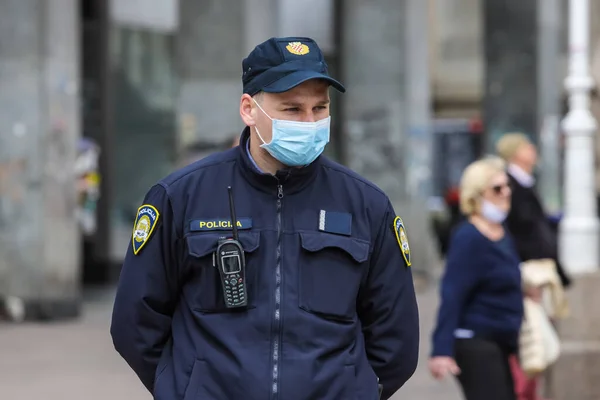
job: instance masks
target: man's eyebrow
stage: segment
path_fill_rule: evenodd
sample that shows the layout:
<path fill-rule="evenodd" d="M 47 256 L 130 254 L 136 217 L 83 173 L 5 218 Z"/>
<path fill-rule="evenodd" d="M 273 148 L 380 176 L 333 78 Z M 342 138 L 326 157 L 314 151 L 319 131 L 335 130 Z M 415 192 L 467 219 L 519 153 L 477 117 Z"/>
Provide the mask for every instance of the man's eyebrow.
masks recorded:
<path fill-rule="evenodd" d="M 281 106 L 296 107 L 300 107 L 304 104 L 296 101 L 282 101 L 284 102 L 280 103 Z M 330 101 L 329 99 L 325 99 L 318 102 L 317 105 L 326 105 L 330 103 Z"/>
<path fill-rule="evenodd" d="M 296 107 L 300 107 L 302 104 L 298 102 L 292 101 L 285 101 L 280 104 L 282 106 Z"/>

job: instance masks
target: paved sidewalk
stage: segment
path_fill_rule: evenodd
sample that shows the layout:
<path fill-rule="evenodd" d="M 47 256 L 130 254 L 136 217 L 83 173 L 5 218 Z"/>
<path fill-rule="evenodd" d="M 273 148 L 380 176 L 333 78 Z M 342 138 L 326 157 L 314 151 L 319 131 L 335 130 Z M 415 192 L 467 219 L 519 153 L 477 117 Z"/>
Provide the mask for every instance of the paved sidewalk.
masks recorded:
<path fill-rule="evenodd" d="M 9 325 L 0 323 L 0 399 L 21 400 L 43 399 L 50 400 L 151 400 L 150 396 L 141 385 L 135 376 L 113 350 L 108 331 L 112 293 L 104 291 L 96 294 L 87 303 L 82 320 L 70 323 Z M 431 327 L 437 305 L 435 289 L 430 288 L 419 294 L 422 325 L 422 345 L 420 365 L 414 377 L 394 396 L 393 400 L 460 400 L 454 381 L 436 382 L 427 374 L 426 365 Z"/>
<path fill-rule="evenodd" d="M 417 370 L 413 376 L 391 399 L 394 400 L 462 400 L 458 386 L 453 379 L 447 379 L 441 382 L 434 380 L 429 373 L 427 367 L 427 363 L 430 350 L 430 338 L 437 313 L 438 300 L 437 289 L 437 283 L 433 283 L 417 293 L 419 306 L 421 327 L 421 344 L 419 364 Z"/>

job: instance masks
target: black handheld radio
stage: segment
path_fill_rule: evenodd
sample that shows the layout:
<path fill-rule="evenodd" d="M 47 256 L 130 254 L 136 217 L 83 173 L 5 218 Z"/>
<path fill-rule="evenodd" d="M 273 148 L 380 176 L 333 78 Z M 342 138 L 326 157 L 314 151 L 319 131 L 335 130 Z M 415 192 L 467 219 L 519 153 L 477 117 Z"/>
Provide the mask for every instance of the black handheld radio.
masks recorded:
<path fill-rule="evenodd" d="M 227 308 L 237 308 L 247 306 L 247 290 L 245 276 L 245 259 L 243 249 L 238 239 L 237 216 L 236 218 L 232 192 L 232 188 L 228 187 L 230 214 L 233 234 L 231 238 L 219 240 L 217 250 L 217 264 L 219 271 L 223 290 L 224 300 Z"/>

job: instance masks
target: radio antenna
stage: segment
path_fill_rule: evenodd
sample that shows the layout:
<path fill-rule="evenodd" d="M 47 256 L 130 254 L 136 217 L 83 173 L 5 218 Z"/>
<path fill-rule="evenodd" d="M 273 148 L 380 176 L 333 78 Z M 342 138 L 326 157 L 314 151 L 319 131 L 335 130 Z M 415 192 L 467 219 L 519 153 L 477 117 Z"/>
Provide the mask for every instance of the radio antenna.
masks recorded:
<path fill-rule="evenodd" d="M 238 241 L 238 236 L 237 219 L 234 204 L 232 190 L 231 186 L 228 186 L 229 203 L 230 209 L 230 214 L 232 226 L 233 235 L 233 239 L 237 241 Z"/>

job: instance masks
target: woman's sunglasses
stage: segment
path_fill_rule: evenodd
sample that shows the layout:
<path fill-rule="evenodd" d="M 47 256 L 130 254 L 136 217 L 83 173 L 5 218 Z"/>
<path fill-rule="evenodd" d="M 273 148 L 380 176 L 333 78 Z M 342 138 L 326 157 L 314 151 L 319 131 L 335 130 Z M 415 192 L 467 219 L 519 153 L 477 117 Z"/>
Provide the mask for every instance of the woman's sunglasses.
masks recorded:
<path fill-rule="evenodd" d="M 506 183 L 503 184 L 495 185 L 491 187 L 491 188 L 494 193 L 494 194 L 499 195 L 502 193 L 505 188 L 509 188 L 509 185 Z"/>

